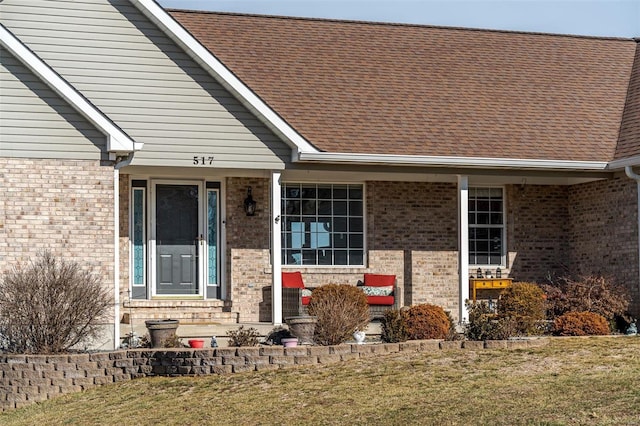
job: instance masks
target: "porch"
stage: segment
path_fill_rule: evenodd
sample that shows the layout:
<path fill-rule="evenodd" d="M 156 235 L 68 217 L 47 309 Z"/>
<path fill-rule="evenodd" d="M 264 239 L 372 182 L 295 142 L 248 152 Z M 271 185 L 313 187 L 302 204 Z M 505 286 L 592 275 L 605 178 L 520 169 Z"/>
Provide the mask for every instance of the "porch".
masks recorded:
<path fill-rule="evenodd" d="M 219 347 L 224 347 L 228 346 L 227 331 L 236 330 L 243 325 L 245 329 L 253 327 L 257 330 L 260 335 L 261 340 L 268 335 L 274 327 L 271 323 L 261 322 L 247 322 L 234 324 L 213 322 L 209 323 L 180 323 L 176 333 L 185 345 L 189 339 L 204 339 L 204 347 L 210 347 L 211 337 L 216 336 Z M 133 332 L 138 336 L 142 337 L 148 333 L 145 324 L 144 320 L 136 320 L 128 324 L 120 323 L 120 336 L 124 337 L 128 334 Z M 381 323 L 378 321 L 371 321 L 366 329 L 367 339 L 379 339 L 381 332 Z"/>

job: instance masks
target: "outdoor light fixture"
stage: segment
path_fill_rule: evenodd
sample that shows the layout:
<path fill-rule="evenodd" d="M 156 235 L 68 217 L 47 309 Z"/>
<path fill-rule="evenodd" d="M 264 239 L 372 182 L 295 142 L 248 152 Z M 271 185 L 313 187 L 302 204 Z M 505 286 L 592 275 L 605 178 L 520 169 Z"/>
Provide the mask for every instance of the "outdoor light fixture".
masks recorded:
<path fill-rule="evenodd" d="M 256 201 L 253 200 L 252 195 L 252 188 L 249 186 L 247 189 L 247 196 L 244 201 L 244 208 L 247 216 L 254 216 L 256 209 Z"/>

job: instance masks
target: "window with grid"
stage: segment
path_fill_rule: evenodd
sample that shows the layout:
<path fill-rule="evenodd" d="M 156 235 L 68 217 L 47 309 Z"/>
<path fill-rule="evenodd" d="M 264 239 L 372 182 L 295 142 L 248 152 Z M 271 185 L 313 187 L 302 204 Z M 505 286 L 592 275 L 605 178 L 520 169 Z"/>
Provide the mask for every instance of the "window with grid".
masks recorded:
<path fill-rule="evenodd" d="M 282 265 L 351 265 L 362 266 L 364 262 L 364 246 L 363 185 L 341 184 L 316 184 L 285 183 L 282 187 Z"/>
<path fill-rule="evenodd" d="M 502 188 L 469 188 L 469 195 L 469 265 L 503 265 L 505 231 L 503 192 Z"/>

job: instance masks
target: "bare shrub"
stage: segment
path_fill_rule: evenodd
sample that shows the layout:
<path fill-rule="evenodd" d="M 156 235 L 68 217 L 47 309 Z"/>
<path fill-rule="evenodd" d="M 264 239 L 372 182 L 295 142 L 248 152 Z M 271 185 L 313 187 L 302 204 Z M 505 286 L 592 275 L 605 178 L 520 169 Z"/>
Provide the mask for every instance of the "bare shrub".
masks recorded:
<path fill-rule="evenodd" d="M 228 345 L 234 347 L 238 347 L 257 346 L 259 343 L 259 339 L 260 335 L 257 329 L 253 327 L 247 328 L 249 329 L 244 329 L 244 326 L 240 326 L 237 330 L 228 330 L 226 334 L 229 339 Z"/>
<path fill-rule="evenodd" d="M 489 340 L 504 340 L 517 335 L 516 321 L 510 317 L 499 317 L 489 306 L 487 302 L 483 301 L 477 302 L 467 302 L 467 307 L 469 315 L 469 320 L 464 326 L 464 333 L 466 338 L 470 340 L 480 341 Z"/>
<path fill-rule="evenodd" d="M 558 317 L 567 312 L 591 312 L 599 314 L 611 322 L 618 316 L 627 319 L 627 311 L 629 306 L 630 296 L 627 288 L 623 286 L 614 284 L 612 280 L 603 276 L 587 275 L 576 278 L 562 278 L 551 284 L 545 284 L 541 285 L 547 296 L 548 314 L 550 319 Z"/>
<path fill-rule="evenodd" d="M 399 309 L 387 309 L 384 313 L 381 319 L 381 341 L 388 343 L 393 343 L 408 341 L 408 336 L 405 322 Z"/>
<path fill-rule="evenodd" d="M 100 325 L 105 319 L 112 302 L 107 291 L 102 285 L 100 278 L 89 271 L 81 270 L 77 263 L 58 260 L 47 251 L 25 265 L 20 265 L 5 273 L 0 284 L 0 334 L 3 338 L 6 351 L 18 353 L 38 353 L 47 354 L 63 352 L 98 335 Z"/>
<path fill-rule="evenodd" d="M 330 284 L 315 288 L 308 307 L 309 314 L 317 317 L 314 339 L 320 345 L 334 345 L 342 343 L 352 336 L 357 329 L 363 330 L 368 324 L 370 318 L 367 299 L 363 291 L 354 286 L 343 284 Z"/>

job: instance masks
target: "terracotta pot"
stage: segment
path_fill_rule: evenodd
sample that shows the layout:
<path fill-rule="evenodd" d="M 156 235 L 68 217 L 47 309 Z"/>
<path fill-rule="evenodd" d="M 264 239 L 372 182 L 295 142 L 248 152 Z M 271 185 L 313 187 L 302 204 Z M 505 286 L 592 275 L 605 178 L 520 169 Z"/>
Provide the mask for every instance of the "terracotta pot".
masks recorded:
<path fill-rule="evenodd" d="M 203 348 L 204 346 L 204 340 L 200 339 L 192 339 L 188 340 L 188 343 L 191 348 Z"/>

